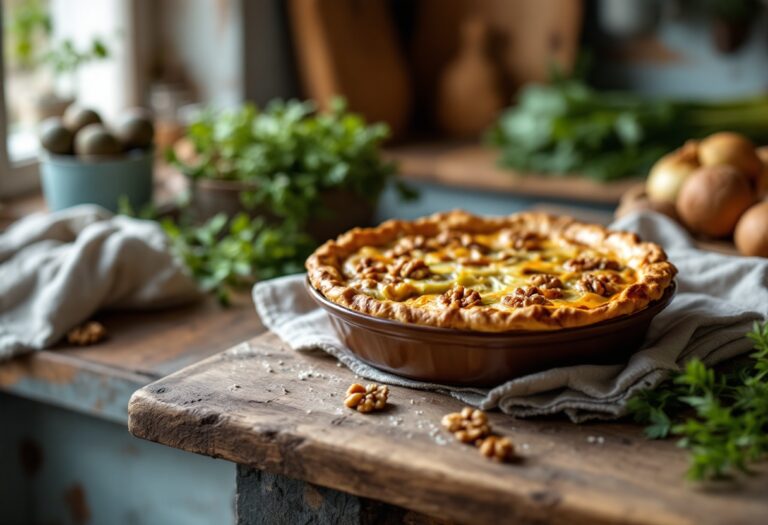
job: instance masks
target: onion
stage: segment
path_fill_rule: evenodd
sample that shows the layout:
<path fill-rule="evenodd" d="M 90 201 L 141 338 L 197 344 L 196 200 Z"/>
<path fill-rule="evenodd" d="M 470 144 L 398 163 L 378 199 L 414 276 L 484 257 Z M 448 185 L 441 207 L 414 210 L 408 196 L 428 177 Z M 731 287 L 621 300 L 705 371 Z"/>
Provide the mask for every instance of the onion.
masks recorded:
<path fill-rule="evenodd" d="M 719 165 L 700 168 L 687 179 L 680 191 L 676 205 L 677 213 L 684 224 L 693 232 L 715 238 L 730 235 L 743 212 L 754 203 L 754 192 L 746 176 L 731 166 Z"/>
<path fill-rule="evenodd" d="M 684 182 L 699 166 L 694 143 L 688 143 L 683 147 L 664 156 L 656 162 L 650 171 L 646 184 L 646 194 L 653 201 L 669 203 L 674 204 Z"/>
<path fill-rule="evenodd" d="M 768 202 L 764 201 L 753 206 L 744 213 L 737 224 L 734 235 L 734 239 L 736 246 L 741 254 L 749 256 L 755 256 L 768 257 Z"/>
<path fill-rule="evenodd" d="M 745 175 L 755 184 L 759 181 L 763 170 L 763 165 L 755 150 L 754 144 L 745 136 L 737 133 L 729 132 L 720 132 L 709 136 L 701 141 L 699 148 L 699 157 L 702 166 L 730 165 Z"/>

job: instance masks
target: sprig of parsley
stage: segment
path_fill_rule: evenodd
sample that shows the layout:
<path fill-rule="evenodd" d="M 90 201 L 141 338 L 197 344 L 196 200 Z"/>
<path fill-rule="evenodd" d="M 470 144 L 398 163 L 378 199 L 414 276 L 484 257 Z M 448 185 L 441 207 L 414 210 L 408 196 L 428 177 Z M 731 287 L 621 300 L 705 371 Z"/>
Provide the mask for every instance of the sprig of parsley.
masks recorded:
<path fill-rule="evenodd" d="M 218 214 L 202 225 L 196 226 L 166 218 L 161 221 L 162 227 L 171 240 L 173 254 L 181 260 L 204 291 L 214 293 L 222 304 L 228 304 L 230 291 L 234 289 L 248 287 L 257 281 L 302 271 L 304 261 L 314 248 L 315 244 L 311 237 L 297 229 L 295 225 L 287 222 L 278 226 L 271 226 L 260 218 L 250 219 L 246 213 L 240 213 L 230 220 L 225 214 Z"/>
<path fill-rule="evenodd" d="M 278 225 L 271 225 L 262 218 L 251 218 L 245 213 L 238 214 L 230 219 L 225 213 L 218 214 L 201 224 L 195 222 L 186 206 L 182 206 L 176 215 L 162 217 L 154 206 L 149 205 L 137 211 L 133 208 L 127 198 L 120 198 L 118 213 L 145 220 L 158 221 L 171 242 L 170 251 L 184 265 L 203 291 L 214 294 L 223 305 L 229 304 L 231 292 L 236 289 L 248 288 L 257 281 L 303 271 L 303 263 L 316 245 L 315 241 L 300 229 L 295 222 L 287 221 Z"/>
<path fill-rule="evenodd" d="M 687 476 L 693 480 L 715 479 L 733 476 L 737 473 L 749 473 L 751 464 L 768 457 L 768 324 L 756 324 L 747 336 L 755 345 L 749 363 L 724 371 L 715 370 L 696 359 L 689 361 L 682 372 L 674 375 L 653 390 L 641 392 L 630 400 L 628 408 L 637 421 L 647 425 L 645 431 L 649 438 L 656 439 L 677 435 L 679 446 L 689 451 L 690 465 Z"/>

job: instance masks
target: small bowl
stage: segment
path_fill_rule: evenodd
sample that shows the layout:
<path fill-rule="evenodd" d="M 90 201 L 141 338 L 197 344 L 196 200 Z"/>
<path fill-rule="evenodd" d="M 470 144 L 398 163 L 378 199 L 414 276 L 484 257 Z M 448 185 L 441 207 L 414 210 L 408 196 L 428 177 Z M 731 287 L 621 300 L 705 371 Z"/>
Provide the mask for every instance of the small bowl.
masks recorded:
<path fill-rule="evenodd" d="M 151 202 L 153 186 L 153 169 L 154 155 L 152 151 L 134 151 L 121 156 L 102 159 L 82 159 L 76 156 L 47 154 L 42 157 L 40 165 L 42 182 L 45 199 L 49 210 L 55 211 L 81 204 L 96 204 L 117 213 L 121 197 L 126 197 L 134 210 L 138 210 Z"/>
<path fill-rule="evenodd" d="M 375 367 L 401 376 L 418 380 L 457 386 L 494 386 L 523 375 L 555 367 L 579 364 L 617 364 L 625 362 L 629 356 L 640 348 L 652 319 L 670 304 L 677 286 L 672 284 L 662 297 L 639 312 L 587 326 L 553 331 L 475 332 L 408 324 L 386 319 L 381 319 L 354 311 L 329 301 L 307 281 L 306 286 L 311 297 L 329 314 L 332 325 L 343 342 L 360 359 Z"/>

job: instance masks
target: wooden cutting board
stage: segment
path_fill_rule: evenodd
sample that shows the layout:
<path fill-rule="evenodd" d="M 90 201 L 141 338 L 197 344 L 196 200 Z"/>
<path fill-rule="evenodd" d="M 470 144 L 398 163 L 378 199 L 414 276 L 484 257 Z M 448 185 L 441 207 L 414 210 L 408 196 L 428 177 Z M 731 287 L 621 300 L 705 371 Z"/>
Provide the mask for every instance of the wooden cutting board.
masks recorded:
<path fill-rule="evenodd" d="M 491 53 L 500 71 L 506 99 L 511 98 L 518 87 L 527 82 L 548 80 L 553 64 L 558 64 L 565 72 L 570 71 L 575 64 L 579 48 L 583 10 L 582 0 L 450 0 L 420 0 L 416 8 L 414 28 L 410 49 L 413 60 L 413 79 L 420 112 L 431 119 L 437 83 L 445 67 L 457 54 L 460 42 L 460 27 L 468 17 L 478 17 L 488 25 L 491 37 Z"/>
<path fill-rule="evenodd" d="M 404 59 L 399 48 L 396 31 L 387 0 L 289 0 L 289 13 L 293 40 L 297 55 L 300 75 L 306 94 L 326 110 L 333 96 L 343 94 L 352 110 L 362 113 L 370 121 L 383 121 L 389 125 L 395 137 L 401 135 L 407 127 L 411 102 L 410 85 Z"/>

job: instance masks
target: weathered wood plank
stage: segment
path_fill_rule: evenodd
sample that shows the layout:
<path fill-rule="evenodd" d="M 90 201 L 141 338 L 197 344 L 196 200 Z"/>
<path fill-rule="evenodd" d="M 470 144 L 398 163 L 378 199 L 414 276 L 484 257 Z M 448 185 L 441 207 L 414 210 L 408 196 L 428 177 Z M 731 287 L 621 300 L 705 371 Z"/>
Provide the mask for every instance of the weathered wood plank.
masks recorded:
<path fill-rule="evenodd" d="M 451 441 L 438 427 L 442 414 L 458 409 L 461 404 L 443 395 L 394 387 L 388 411 L 367 416 L 342 408 L 343 390 L 356 378 L 325 355 L 302 355 L 287 350 L 272 334 L 267 334 L 156 382 L 134 394 L 129 407 L 129 429 L 134 435 L 193 452 L 227 459 L 243 465 L 411 509 L 434 517 L 471 523 L 623 523 L 656 524 L 764 523 L 768 510 L 768 477 L 759 476 L 722 491 L 706 491 L 684 483 L 685 455 L 671 442 L 646 442 L 639 427 L 627 423 L 574 425 L 560 419 L 519 421 L 500 414 L 491 414 L 493 426 L 516 443 L 523 459 L 518 464 L 502 465 L 487 461 L 471 448 Z"/>
<path fill-rule="evenodd" d="M 60 406 L 116 421 L 125 424 L 127 417 L 127 401 L 135 390 L 157 379 L 259 334 L 264 330 L 247 294 L 233 296 L 233 306 L 224 309 L 211 298 L 186 306 L 151 312 L 113 312 L 96 315 L 96 319 L 104 324 L 109 334 L 108 339 L 96 345 L 83 347 L 72 346 L 63 342 L 51 349 L 34 353 L 0 364 L 0 390 L 27 398 Z"/>
<path fill-rule="evenodd" d="M 617 204 L 622 195 L 637 183 L 636 178 L 607 182 L 598 182 L 579 175 L 553 176 L 531 173 L 521 173 L 499 167 L 497 160 L 499 151 L 473 143 L 443 143 L 410 144 L 391 147 L 386 150 L 387 157 L 397 162 L 402 178 L 417 180 L 473 190 L 482 190 L 568 201 L 578 201 L 588 203 Z"/>
<path fill-rule="evenodd" d="M 110 312 L 99 314 L 94 318 L 104 325 L 110 337 L 98 345 L 83 347 L 76 347 L 63 342 L 50 350 L 73 359 L 97 363 L 121 369 L 133 371 L 159 378 L 221 351 L 261 333 L 265 330 L 254 309 L 248 293 L 232 295 L 232 305 L 224 308 L 211 296 L 199 302 L 174 308 L 152 311 L 122 312 Z"/>

